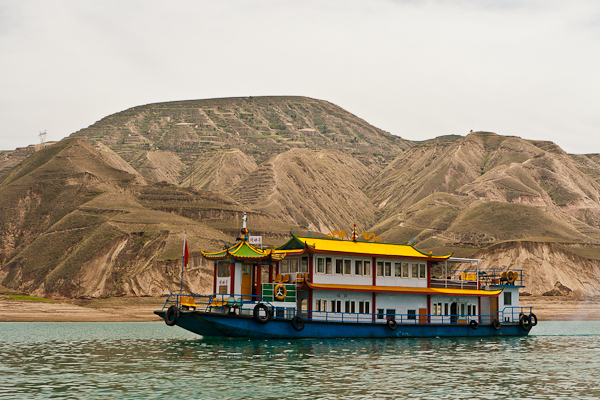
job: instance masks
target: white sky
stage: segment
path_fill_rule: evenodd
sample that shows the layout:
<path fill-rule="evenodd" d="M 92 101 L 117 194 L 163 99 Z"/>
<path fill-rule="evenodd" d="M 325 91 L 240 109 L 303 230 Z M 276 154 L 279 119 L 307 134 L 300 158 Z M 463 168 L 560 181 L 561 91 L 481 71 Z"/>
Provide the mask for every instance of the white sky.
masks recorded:
<path fill-rule="evenodd" d="M 48 130 L 47 141 L 60 139 L 108 115 L 138 105 L 157 102 L 220 97 L 274 95 L 301 95 L 331 101 L 381 129 L 411 140 L 422 140 L 448 134 L 466 135 L 471 129 L 554 142 L 570 153 L 600 153 L 600 1 L 549 0 L 531 1 L 494 0 L 404 1 L 381 0 L 165 1 L 50 1 L 0 0 L 0 151 L 37 143 L 39 131 Z"/>

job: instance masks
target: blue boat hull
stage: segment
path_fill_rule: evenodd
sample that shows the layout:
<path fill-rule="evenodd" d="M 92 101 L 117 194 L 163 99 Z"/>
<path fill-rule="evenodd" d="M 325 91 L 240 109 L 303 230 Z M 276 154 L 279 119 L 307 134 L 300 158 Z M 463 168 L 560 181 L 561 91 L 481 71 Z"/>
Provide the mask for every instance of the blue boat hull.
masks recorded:
<path fill-rule="evenodd" d="M 526 336 L 529 332 L 516 323 L 504 324 L 497 331 L 492 325 L 482 324 L 475 330 L 468 325 L 454 324 L 398 324 L 395 330 L 390 329 L 385 323 L 351 323 L 316 321 L 304 321 L 304 328 L 299 331 L 294 330 L 290 320 L 284 319 L 274 319 L 265 324 L 258 323 L 253 317 L 245 316 L 207 313 L 199 311 L 185 311 L 181 310 L 176 325 L 199 335 L 210 337 L 241 337 L 263 339 L 339 338 L 417 338 L 450 337 L 481 337 L 504 336 Z M 164 319 L 166 310 L 161 310 L 154 313 Z"/>

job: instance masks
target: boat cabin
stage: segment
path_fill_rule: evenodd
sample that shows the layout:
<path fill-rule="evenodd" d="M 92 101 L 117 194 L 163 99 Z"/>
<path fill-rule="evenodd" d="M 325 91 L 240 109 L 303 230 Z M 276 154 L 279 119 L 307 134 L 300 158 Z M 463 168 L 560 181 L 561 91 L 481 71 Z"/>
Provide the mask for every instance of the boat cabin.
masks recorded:
<path fill-rule="evenodd" d="M 267 302 L 272 308 L 276 318 L 292 318 L 297 315 L 312 320 L 351 322 L 412 323 L 452 324 L 465 323 L 518 322 L 520 317 L 519 292 L 523 279 L 521 270 L 507 271 L 499 269 L 480 271 L 478 259 L 464 259 L 422 252 L 410 244 L 391 244 L 366 241 L 348 240 L 296 236 L 292 234 L 287 242 L 273 249 L 261 249 L 249 243 L 248 231 L 244 226 L 239 243 L 215 253 L 202 253 L 205 258 L 214 261 L 213 293 L 220 301 L 212 301 L 216 308 L 222 307 L 224 311 L 250 316 L 257 302 Z M 436 271 L 442 271 L 442 277 L 431 277 L 434 266 Z"/>

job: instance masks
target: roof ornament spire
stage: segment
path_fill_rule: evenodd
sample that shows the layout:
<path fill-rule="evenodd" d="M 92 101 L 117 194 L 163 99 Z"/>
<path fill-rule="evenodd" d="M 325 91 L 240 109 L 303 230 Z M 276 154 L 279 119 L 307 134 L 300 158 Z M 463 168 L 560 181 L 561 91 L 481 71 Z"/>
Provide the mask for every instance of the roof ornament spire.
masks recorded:
<path fill-rule="evenodd" d="M 241 230 L 242 235 L 241 238 L 242 240 L 247 242 L 249 238 L 248 236 L 247 221 L 247 216 L 246 212 L 244 212 L 243 221 L 243 226 Z"/>
<path fill-rule="evenodd" d="M 356 229 L 356 223 L 354 223 L 354 225 L 352 233 L 352 239 L 355 243 L 357 241 L 357 237 L 358 235 Z"/>

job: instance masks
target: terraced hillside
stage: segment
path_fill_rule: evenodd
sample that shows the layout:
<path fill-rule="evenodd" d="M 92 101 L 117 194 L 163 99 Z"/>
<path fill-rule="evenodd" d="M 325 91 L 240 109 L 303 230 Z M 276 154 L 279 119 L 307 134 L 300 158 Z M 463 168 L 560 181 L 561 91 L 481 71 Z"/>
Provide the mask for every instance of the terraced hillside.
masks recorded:
<path fill-rule="evenodd" d="M 154 180 L 158 177 L 172 183 L 181 183 L 192 170 L 188 170 L 196 161 L 201 153 L 240 149 L 258 164 L 278 154 L 293 148 L 335 149 L 351 155 L 368 167 L 378 170 L 400 152 L 410 146 L 410 142 L 374 127 L 356 116 L 329 102 L 303 97 L 262 97 L 230 98 L 159 103 L 136 107 L 111 115 L 86 128 L 74 133 L 73 137 L 83 137 L 91 141 L 99 141 L 107 145 L 146 177 Z"/>
<path fill-rule="evenodd" d="M 569 155 L 552 143 L 476 131 L 464 137 L 453 134 L 413 144 L 378 129 L 331 103 L 302 97 L 263 97 L 203 100 L 152 104 L 114 114 L 52 146 L 0 153 L 0 268 L 0 284 L 35 294 L 88 297 L 128 294 L 152 295 L 165 293 L 177 286 L 183 232 L 188 231 L 192 254 L 201 249 L 215 250 L 236 239 L 244 211 L 249 213 L 249 230 L 264 237 L 266 245 L 281 244 L 290 230 L 301 233 L 326 234 L 336 229 L 350 231 L 355 222 L 360 231 L 376 232 L 387 242 L 407 243 L 412 237 L 419 249 L 458 256 L 483 256 L 501 265 L 528 269 L 532 294 L 548 292 L 559 282 L 586 296 L 600 295 L 600 155 Z M 201 293 L 211 284 L 200 257 L 195 256 L 184 280 L 191 291 Z"/>
<path fill-rule="evenodd" d="M 75 297 L 101 297 L 113 295 L 158 295 L 168 293 L 178 287 L 180 266 L 177 260 L 181 255 L 184 232 L 188 232 L 189 248 L 193 255 L 201 249 L 216 250 L 235 241 L 244 211 L 250 211 L 251 228 L 264 235 L 267 243 L 278 242 L 293 227 L 275 220 L 270 216 L 251 211 L 227 196 L 160 183 L 148 182 L 112 151 L 101 144 L 94 146 L 82 139 L 66 139 L 32 155 L 0 178 L 0 244 L 0 285 L 30 293 Z M 206 284 L 200 256 L 195 258 L 187 272 L 186 284 L 190 290 L 201 291 Z"/>
<path fill-rule="evenodd" d="M 503 241 L 518 240 L 562 243 L 572 251 L 590 255 L 589 245 L 596 246 L 600 243 L 600 184 L 593 179 L 598 167 L 590 157 L 568 155 L 553 143 L 528 141 L 515 137 L 507 137 L 485 132 L 478 132 L 456 140 L 417 145 L 400 155 L 364 190 L 383 213 L 376 229 L 386 239 L 392 241 L 406 241 L 413 237 L 421 246 L 439 251 L 453 251 L 467 255 L 478 249 Z"/>

